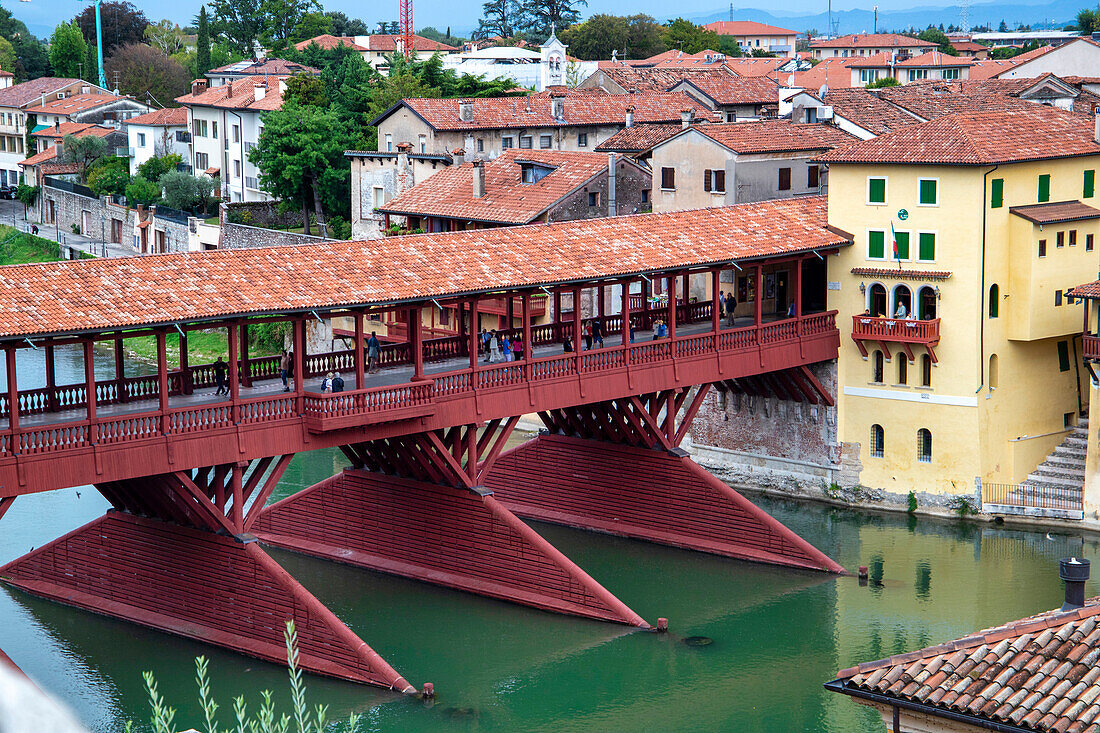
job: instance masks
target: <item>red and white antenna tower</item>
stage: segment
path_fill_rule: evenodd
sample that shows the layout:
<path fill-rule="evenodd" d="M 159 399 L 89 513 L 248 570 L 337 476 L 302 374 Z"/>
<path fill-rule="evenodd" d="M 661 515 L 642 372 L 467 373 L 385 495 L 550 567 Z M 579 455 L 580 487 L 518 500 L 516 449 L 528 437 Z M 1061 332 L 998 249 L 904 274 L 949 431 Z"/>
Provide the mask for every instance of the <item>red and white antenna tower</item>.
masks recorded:
<path fill-rule="evenodd" d="M 400 38 L 402 53 L 406 59 L 413 59 L 413 44 L 412 40 L 413 32 L 412 7 L 412 0 L 399 0 L 400 10 Z"/>

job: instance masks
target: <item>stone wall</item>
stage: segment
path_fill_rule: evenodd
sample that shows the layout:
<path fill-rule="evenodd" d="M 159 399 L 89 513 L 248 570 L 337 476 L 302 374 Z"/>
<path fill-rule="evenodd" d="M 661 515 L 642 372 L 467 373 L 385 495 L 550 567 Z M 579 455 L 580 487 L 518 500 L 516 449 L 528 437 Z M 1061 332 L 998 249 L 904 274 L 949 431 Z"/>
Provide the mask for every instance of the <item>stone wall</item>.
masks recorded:
<path fill-rule="evenodd" d="M 75 224 L 81 234 L 98 241 L 104 240 L 140 252 L 137 223 L 141 221 L 151 221 L 146 230 L 146 252 L 181 252 L 189 250 L 189 230 L 186 222 L 180 222 L 156 216 L 156 206 L 146 211 L 114 203 L 108 197 L 96 198 L 45 185 L 41 191 L 35 205 L 28 212 L 28 219 L 49 226 L 55 225 L 60 232 L 72 233 Z M 51 210 L 54 218 L 50 218 Z"/>
<path fill-rule="evenodd" d="M 225 203 L 220 205 L 219 216 L 222 223 L 233 222 L 263 228 L 298 227 L 302 225 L 303 216 L 300 210 L 294 210 L 283 213 L 278 212 L 278 202 L 270 201 L 262 202 L 247 202 Z"/>
<path fill-rule="evenodd" d="M 221 236 L 219 249 L 233 249 L 290 245 L 311 244 L 333 240 L 325 240 L 321 237 L 239 224 L 223 223 L 221 227 Z"/>

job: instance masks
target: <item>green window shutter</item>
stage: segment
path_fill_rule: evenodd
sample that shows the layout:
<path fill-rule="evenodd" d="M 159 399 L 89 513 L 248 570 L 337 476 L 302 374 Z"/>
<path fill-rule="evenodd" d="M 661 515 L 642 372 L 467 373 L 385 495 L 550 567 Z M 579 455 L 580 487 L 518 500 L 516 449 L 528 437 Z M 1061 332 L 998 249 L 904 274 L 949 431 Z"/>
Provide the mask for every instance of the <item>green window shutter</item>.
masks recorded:
<path fill-rule="evenodd" d="M 1003 204 L 1004 179 L 993 179 L 991 183 L 991 208 L 1001 208 Z"/>
<path fill-rule="evenodd" d="M 1068 345 L 1068 341 L 1059 341 L 1057 344 L 1059 364 L 1060 371 L 1065 372 L 1070 370 L 1070 363 Z"/>
<path fill-rule="evenodd" d="M 937 181 L 925 179 L 920 181 L 919 196 L 919 203 L 925 205 L 934 205 L 938 203 L 937 196 Z"/>
<path fill-rule="evenodd" d="M 884 257 L 884 249 L 885 233 L 882 231 L 869 231 L 868 250 L 868 258 L 881 259 Z"/>
<path fill-rule="evenodd" d="M 1048 202 L 1050 197 L 1050 174 L 1042 174 L 1039 176 L 1038 189 L 1038 202 Z"/>
<path fill-rule="evenodd" d="M 935 233 L 923 232 L 919 234 L 919 251 L 918 255 L 920 260 L 931 261 L 935 259 L 936 237 Z"/>
<path fill-rule="evenodd" d="M 1095 190 L 1095 169 L 1084 170 L 1083 198 L 1090 198 L 1094 196 Z"/>
<path fill-rule="evenodd" d="M 909 232 L 895 232 L 895 239 L 897 247 L 897 258 L 903 260 L 909 259 L 909 250 L 910 236 Z"/>
<path fill-rule="evenodd" d="M 886 180 L 882 178 L 868 178 L 868 201 L 871 203 L 885 203 L 886 199 Z"/>

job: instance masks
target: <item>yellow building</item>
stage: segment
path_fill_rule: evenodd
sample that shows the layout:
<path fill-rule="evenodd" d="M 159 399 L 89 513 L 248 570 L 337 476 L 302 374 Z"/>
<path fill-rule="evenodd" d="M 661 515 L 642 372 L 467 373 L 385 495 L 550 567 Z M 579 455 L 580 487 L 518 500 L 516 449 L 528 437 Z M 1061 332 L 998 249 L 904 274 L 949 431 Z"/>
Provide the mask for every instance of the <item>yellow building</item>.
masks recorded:
<path fill-rule="evenodd" d="M 838 310 L 843 336 L 838 365 L 838 435 L 846 465 L 862 485 L 905 495 L 908 491 L 971 496 L 979 478 L 988 501 L 992 491 L 1020 491 L 1016 484 L 1048 481 L 1035 475 L 1037 467 L 1070 432 L 1088 403 L 1087 376 L 1081 366 L 1081 313 L 1065 298 L 1070 289 L 1095 276 L 1100 263 L 1095 241 L 1100 233 L 1100 210 L 1096 209 L 1095 174 L 1100 165 L 1097 129 L 1088 117 L 1037 105 L 1033 110 L 970 113 L 944 117 L 832 151 L 821 158 L 830 167 L 829 223 L 852 234 L 854 243 L 830 263 L 829 306 Z"/>

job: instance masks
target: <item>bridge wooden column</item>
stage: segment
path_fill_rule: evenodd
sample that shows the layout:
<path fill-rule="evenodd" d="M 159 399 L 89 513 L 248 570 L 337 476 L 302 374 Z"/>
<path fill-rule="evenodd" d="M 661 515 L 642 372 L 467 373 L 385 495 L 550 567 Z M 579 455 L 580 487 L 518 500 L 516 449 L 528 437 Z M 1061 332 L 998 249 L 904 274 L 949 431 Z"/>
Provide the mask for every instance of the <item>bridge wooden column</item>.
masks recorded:
<path fill-rule="evenodd" d="M 17 379 L 16 356 L 17 351 L 14 346 L 10 346 L 5 349 L 5 358 L 7 393 L 8 417 L 8 428 L 13 434 L 19 427 L 19 397 Z M 18 446 L 12 445 L 13 452 L 18 452 Z"/>
<path fill-rule="evenodd" d="M 486 479 L 519 418 L 491 420 L 484 428 L 474 424 L 340 446 L 353 466 L 338 475 L 272 505 L 262 512 L 254 530 L 265 543 L 323 558 L 552 611 L 645 627 L 649 624 L 503 506 L 485 486 Z"/>

